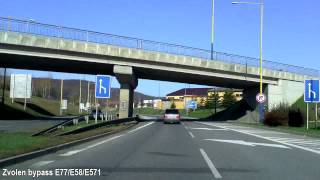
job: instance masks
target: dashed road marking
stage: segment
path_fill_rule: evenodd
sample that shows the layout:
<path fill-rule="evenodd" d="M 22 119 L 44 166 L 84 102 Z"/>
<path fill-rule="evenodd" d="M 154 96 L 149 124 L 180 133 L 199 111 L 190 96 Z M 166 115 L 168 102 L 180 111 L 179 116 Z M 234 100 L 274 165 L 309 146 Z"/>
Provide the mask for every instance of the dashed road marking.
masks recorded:
<path fill-rule="evenodd" d="M 195 137 L 192 132 L 188 131 L 189 135 L 193 138 Z"/>
<path fill-rule="evenodd" d="M 207 164 L 215 178 L 219 179 L 222 178 L 222 177 L 212 162 L 205 151 L 204 150 L 200 148 L 201 155 L 202 155 Z"/>
<path fill-rule="evenodd" d="M 32 168 L 36 168 L 49 164 L 54 162 L 54 160 L 49 160 L 51 161 L 40 161 L 31 165 Z"/>

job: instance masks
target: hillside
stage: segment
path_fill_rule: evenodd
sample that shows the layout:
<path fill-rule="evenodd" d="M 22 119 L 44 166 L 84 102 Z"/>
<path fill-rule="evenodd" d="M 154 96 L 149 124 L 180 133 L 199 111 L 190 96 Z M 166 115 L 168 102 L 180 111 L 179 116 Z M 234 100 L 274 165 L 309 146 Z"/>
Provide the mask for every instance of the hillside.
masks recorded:
<path fill-rule="evenodd" d="M 51 100 L 60 100 L 60 94 L 61 80 L 57 79 L 41 78 L 32 78 L 32 95 L 35 96 Z M 63 87 L 63 98 L 67 100 L 72 103 L 78 103 L 79 99 L 79 90 L 80 80 L 64 80 Z M 119 103 L 119 88 L 111 88 L 111 97 L 108 101 L 109 105 L 114 105 Z M 86 102 L 88 97 L 88 81 L 82 80 L 81 85 L 81 91 L 82 99 L 81 97 L 82 102 Z M 134 102 L 137 103 L 147 99 L 155 99 L 155 97 L 143 94 L 139 92 L 135 92 L 134 97 Z M 90 82 L 89 97 L 90 101 L 94 103 L 94 82 Z M 6 90 L 9 90 L 10 86 L 10 77 L 7 77 L 6 84 Z"/>

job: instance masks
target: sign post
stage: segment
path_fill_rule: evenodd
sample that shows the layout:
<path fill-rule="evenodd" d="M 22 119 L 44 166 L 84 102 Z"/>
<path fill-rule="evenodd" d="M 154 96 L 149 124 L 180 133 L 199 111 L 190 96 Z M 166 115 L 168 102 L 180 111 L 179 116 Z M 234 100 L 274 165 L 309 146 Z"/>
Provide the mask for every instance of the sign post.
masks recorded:
<path fill-rule="evenodd" d="M 316 103 L 315 106 L 315 117 L 316 115 L 315 120 L 315 128 L 317 129 L 318 113 L 318 108 L 317 104 L 319 103 Z"/>
<path fill-rule="evenodd" d="M 256 101 L 260 104 L 258 105 L 259 111 L 259 119 L 260 117 L 259 121 L 262 122 L 264 118 L 264 108 L 263 110 L 264 106 L 262 105 L 266 102 L 266 98 L 267 99 L 265 94 L 263 93 L 258 93 L 256 96 Z"/>
<path fill-rule="evenodd" d="M 95 98 L 102 99 L 106 99 L 110 98 L 111 94 L 111 89 L 110 91 L 111 85 L 111 77 L 107 75 L 97 75 L 96 77 L 95 94 Z M 95 123 L 97 123 L 98 112 L 98 108 L 97 103 L 95 103 L 96 109 Z"/>
<path fill-rule="evenodd" d="M 29 74 L 11 74 L 10 83 L 10 98 L 12 98 L 12 103 L 13 103 L 15 98 L 19 98 L 24 99 L 24 110 L 26 110 L 26 108 L 27 98 L 31 98 L 31 96 L 32 90 L 31 92 L 32 76 Z"/>
<path fill-rule="evenodd" d="M 319 80 L 305 80 L 305 85 L 304 98 L 304 102 L 308 103 L 307 104 L 307 123 L 306 127 L 308 131 L 309 128 L 309 103 L 316 103 L 320 102 L 320 97 L 319 84 Z M 317 120 L 317 110 L 316 113 L 316 118 L 315 123 Z M 317 105 L 316 106 L 317 108 Z"/>

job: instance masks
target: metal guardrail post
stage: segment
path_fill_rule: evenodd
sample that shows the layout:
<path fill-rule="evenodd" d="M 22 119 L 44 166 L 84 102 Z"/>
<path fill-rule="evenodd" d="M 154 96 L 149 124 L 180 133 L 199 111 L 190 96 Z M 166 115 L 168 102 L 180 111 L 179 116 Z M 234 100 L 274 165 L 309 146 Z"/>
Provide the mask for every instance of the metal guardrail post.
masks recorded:
<path fill-rule="evenodd" d="M 87 30 L 86 32 L 86 42 L 90 41 L 89 40 L 89 34 Z"/>
<path fill-rule="evenodd" d="M 10 33 L 11 29 L 11 19 L 12 18 L 8 17 L 8 30 Z"/>

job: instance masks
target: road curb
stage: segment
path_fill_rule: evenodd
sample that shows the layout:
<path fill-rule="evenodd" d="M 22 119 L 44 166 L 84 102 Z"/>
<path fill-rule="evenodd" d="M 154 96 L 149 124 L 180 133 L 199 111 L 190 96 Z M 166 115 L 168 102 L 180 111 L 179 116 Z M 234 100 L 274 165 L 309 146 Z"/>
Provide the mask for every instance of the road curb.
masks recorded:
<path fill-rule="evenodd" d="M 70 147 L 83 143 L 87 142 L 104 137 L 110 135 L 118 133 L 122 131 L 127 130 L 139 123 L 133 123 L 129 125 L 129 126 L 122 129 L 117 130 L 96 135 L 82 139 L 77 140 L 54 146 L 40 150 L 35 151 L 18 155 L 10 157 L 4 159 L 0 159 L 0 167 L 3 167 L 11 165 L 25 161 L 31 159 L 47 154 L 56 152 L 57 151 Z"/>

